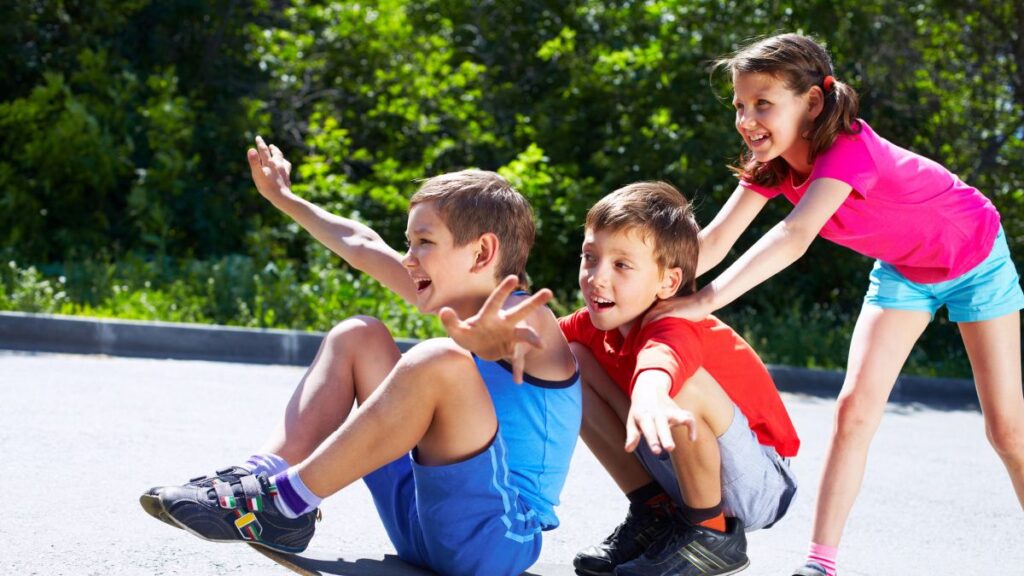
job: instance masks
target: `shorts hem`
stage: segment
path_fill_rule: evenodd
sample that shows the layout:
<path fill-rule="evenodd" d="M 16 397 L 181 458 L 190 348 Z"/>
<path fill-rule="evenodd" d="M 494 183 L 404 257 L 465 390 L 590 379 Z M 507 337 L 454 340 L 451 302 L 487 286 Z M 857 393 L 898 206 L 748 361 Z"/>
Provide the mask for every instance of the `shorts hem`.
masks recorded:
<path fill-rule="evenodd" d="M 963 316 L 949 312 L 949 320 L 956 323 L 967 322 L 980 322 L 995 319 L 1013 312 L 1017 312 L 1024 308 L 1024 303 L 1016 303 L 1016 304 L 994 309 L 987 309 L 967 314 Z"/>

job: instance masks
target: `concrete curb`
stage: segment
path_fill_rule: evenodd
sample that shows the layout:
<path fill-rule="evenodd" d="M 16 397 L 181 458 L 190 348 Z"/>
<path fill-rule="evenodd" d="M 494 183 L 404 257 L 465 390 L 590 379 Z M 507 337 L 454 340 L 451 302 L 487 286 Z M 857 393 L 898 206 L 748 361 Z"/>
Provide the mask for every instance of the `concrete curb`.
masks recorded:
<path fill-rule="evenodd" d="M 269 329 L 255 329 L 210 325 L 101 319 L 0 311 L 0 349 L 24 351 L 203 360 L 265 364 L 308 365 L 315 357 L 324 333 Z M 890 399 L 899 402 L 921 402 L 952 407 L 977 407 L 978 402 L 973 380 L 900 376 Z M 836 397 L 843 383 L 844 372 L 769 365 L 769 370 L 781 391 L 831 398 Z M 411 339 L 399 339 L 399 347 L 404 351 L 417 342 Z"/>
<path fill-rule="evenodd" d="M 9 312 L 0 312 L 0 348 L 15 350 L 83 354 L 102 354 L 118 356 L 204 360 L 269 364 L 308 365 L 315 357 L 324 333 L 269 329 L 253 329 L 212 325 L 84 318 L 80 317 Z M 415 340 L 399 339 L 399 346 L 404 351 L 414 344 Z"/>

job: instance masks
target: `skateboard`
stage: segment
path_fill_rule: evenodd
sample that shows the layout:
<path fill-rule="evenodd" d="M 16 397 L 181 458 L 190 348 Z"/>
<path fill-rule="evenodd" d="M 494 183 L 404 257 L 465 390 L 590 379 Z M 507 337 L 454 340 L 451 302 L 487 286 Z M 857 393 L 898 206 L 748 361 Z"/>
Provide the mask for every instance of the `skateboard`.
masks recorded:
<path fill-rule="evenodd" d="M 298 574 L 305 576 L 323 576 L 322 572 L 313 568 L 309 567 L 308 559 L 296 554 L 287 554 L 254 544 L 250 544 L 250 547 L 261 554 L 286 568 Z"/>
<path fill-rule="evenodd" d="M 391 555 L 358 558 L 353 560 L 347 560 L 337 553 L 333 554 L 324 552 L 308 551 L 298 554 L 283 553 L 255 544 L 249 544 L 252 548 L 264 556 L 300 575 L 309 576 L 435 576 L 433 572 L 412 566 Z"/>

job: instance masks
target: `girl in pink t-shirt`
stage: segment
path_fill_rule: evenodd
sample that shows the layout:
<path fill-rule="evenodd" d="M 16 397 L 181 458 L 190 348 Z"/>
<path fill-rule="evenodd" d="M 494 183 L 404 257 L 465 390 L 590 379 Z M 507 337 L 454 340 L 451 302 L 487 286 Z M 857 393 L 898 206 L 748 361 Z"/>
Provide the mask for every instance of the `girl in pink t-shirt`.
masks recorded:
<path fill-rule="evenodd" d="M 858 117 L 858 96 L 851 87 L 834 79 L 828 52 L 810 38 L 787 33 L 756 42 L 718 63 L 732 74 L 737 129 L 748 149 L 737 172 L 741 183 L 702 235 L 698 275 L 718 265 L 769 199 L 782 193 L 796 207 L 713 281 L 693 295 L 675 301 L 664 313 L 699 321 L 798 260 L 818 235 L 876 259 L 866 299 L 853 333 L 845 382 L 837 402 L 836 422 L 820 483 L 810 554 L 793 576 L 834 576 L 836 548 L 863 478 L 869 445 L 881 419 L 889 395 L 908 354 L 939 306 L 948 306 L 950 319 L 958 323 L 971 362 L 990 441 L 1006 466 L 1019 499 L 1024 507 L 1024 398 L 1022 394 L 1019 311 L 1024 305 L 1024 297 L 992 202 L 938 164 L 884 140 Z"/>

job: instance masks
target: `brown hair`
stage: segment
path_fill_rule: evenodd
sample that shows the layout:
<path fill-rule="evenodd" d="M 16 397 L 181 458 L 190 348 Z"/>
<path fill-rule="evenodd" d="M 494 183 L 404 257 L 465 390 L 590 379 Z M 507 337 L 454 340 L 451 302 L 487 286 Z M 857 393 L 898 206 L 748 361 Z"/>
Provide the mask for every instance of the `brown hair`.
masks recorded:
<path fill-rule="evenodd" d="M 440 217 L 452 234 L 456 246 L 463 246 L 487 233 L 495 233 L 500 243 L 497 276 L 498 280 L 512 273 L 520 278 L 520 288 L 528 288 L 528 281 L 525 269 L 527 258 L 535 237 L 535 229 L 532 211 L 527 200 L 502 177 L 494 172 L 471 169 L 439 175 L 425 180 L 410 200 L 410 209 L 417 204 L 433 202 Z"/>
<path fill-rule="evenodd" d="M 618 232 L 636 231 L 647 241 L 653 241 L 655 258 L 662 270 L 679 266 L 682 271 L 682 281 L 675 295 L 682 296 L 696 292 L 696 269 L 699 253 L 699 229 L 690 204 L 679 190 L 666 182 L 638 182 L 620 188 L 601 199 L 588 211 L 585 225 L 588 230 Z"/>
<path fill-rule="evenodd" d="M 824 108 L 809 131 L 808 138 L 811 142 L 808 161 L 812 163 L 822 153 L 832 146 L 839 133 L 854 134 L 861 130 L 856 118 L 859 107 L 859 98 L 852 86 L 834 79 L 830 89 L 826 89 L 825 78 L 834 75 L 831 59 L 825 49 L 813 39 L 802 35 L 789 33 L 768 37 L 740 49 L 732 55 L 715 61 L 715 69 L 724 68 L 732 74 L 763 73 L 784 81 L 787 88 L 798 94 L 804 94 L 815 86 L 821 88 L 824 95 Z M 766 163 L 756 162 L 751 151 L 747 150 L 740 157 L 739 165 L 730 168 L 742 179 L 764 186 L 777 186 L 789 173 L 789 166 L 780 156 Z"/>

